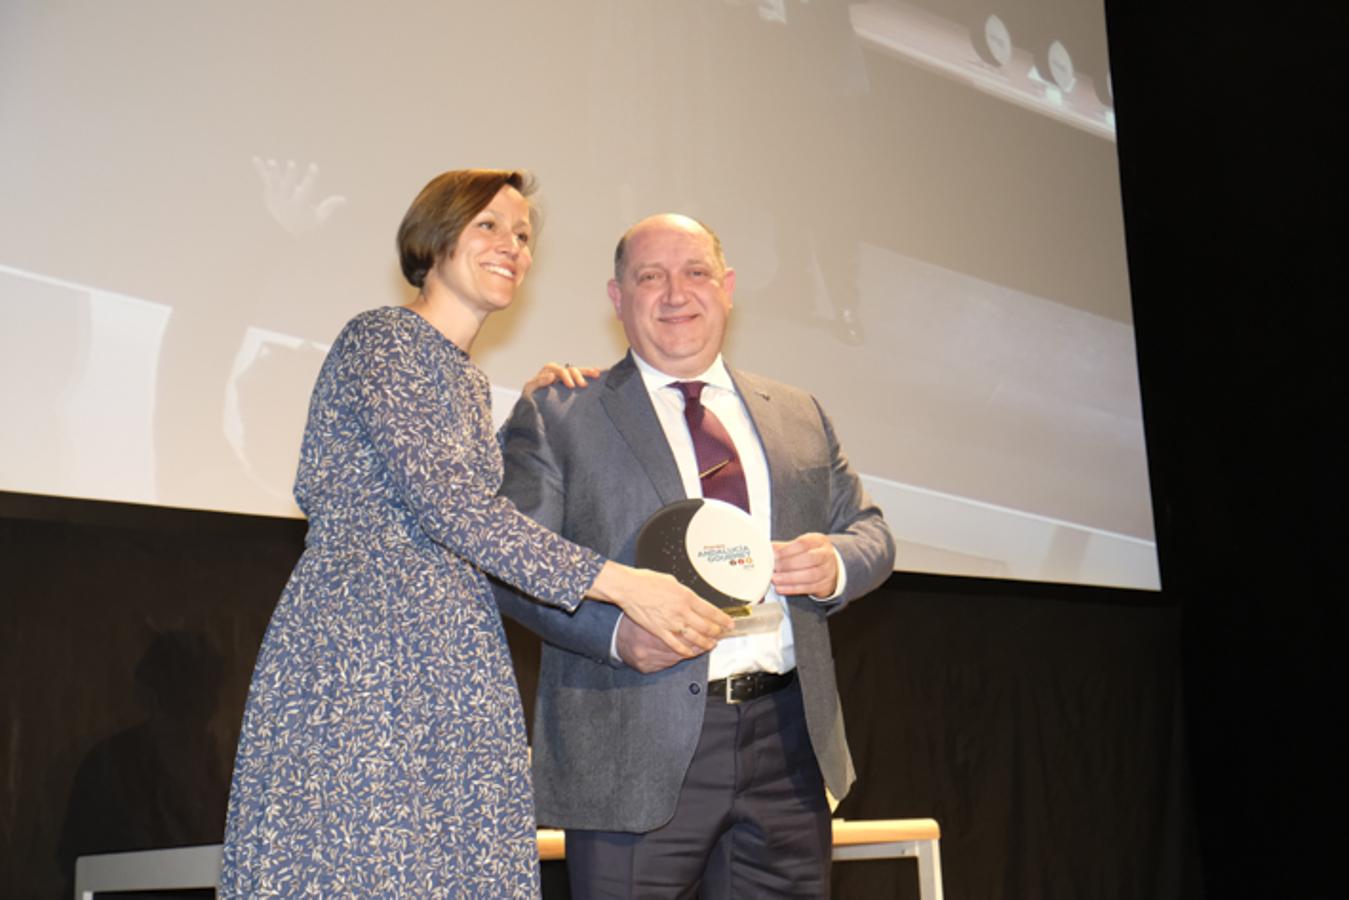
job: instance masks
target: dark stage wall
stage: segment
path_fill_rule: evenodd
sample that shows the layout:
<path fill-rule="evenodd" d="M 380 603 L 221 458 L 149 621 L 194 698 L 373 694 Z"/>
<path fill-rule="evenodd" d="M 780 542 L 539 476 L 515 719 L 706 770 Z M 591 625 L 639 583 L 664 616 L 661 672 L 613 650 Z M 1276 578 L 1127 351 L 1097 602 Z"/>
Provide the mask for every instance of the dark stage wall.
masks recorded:
<path fill-rule="evenodd" d="M 1153 594 L 897 575 L 882 589 L 833 620 L 840 684 L 862 780 L 837 813 L 850 818 L 936 817 L 942 824 L 946 888 L 951 897 L 1175 897 L 1191 862 L 1185 857 L 1186 797 L 1180 719 L 1179 616 Z M 0 880 L 22 897 L 63 897 L 76 854 L 220 841 L 231 757 L 251 666 L 271 608 L 302 545 L 303 522 L 17 496 L 0 494 L 0 566 L 5 582 L 0 644 L 4 706 L 6 797 L 0 842 Z M 908 897 L 916 890 L 911 862 L 844 864 L 835 869 L 840 897 Z M 509 630 L 527 706 L 537 677 L 538 645 L 527 632 Z"/>
<path fill-rule="evenodd" d="M 1349 748 L 1338 724 L 1344 708 L 1346 617 L 1344 498 L 1349 495 L 1346 479 L 1344 330 L 1345 178 L 1344 98 L 1349 88 L 1349 7 L 1303 1 L 1277 4 L 1166 3 L 1146 1 L 1107 4 L 1119 130 L 1121 174 L 1150 469 L 1165 597 L 1181 609 L 1186 718 L 1205 894 L 1209 899 L 1340 897 L 1345 781 L 1341 773 Z"/>
<path fill-rule="evenodd" d="M 120 505 L 0 496 L 0 694 L 3 698 L 4 807 L 0 817 L 0 881 L 5 897 L 71 897 L 74 856 L 88 852 L 220 841 L 228 782 L 249 675 L 268 617 L 302 545 L 304 523 Z"/>

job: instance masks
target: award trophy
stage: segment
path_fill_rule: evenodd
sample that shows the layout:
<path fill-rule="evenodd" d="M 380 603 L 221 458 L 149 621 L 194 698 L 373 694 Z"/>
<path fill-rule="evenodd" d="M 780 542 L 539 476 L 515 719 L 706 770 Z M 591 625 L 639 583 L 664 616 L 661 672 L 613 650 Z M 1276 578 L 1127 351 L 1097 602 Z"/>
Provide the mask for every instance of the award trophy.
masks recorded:
<path fill-rule="evenodd" d="M 771 540 L 750 515 L 738 507 L 716 499 L 692 498 L 664 506 L 648 519 L 637 536 L 634 560 L 638 566 L 670 574 L 681 583 L 737 620 L 733 637 L 778 629 L 782 616 L 781 604 L 762 602 L 770 586 L 774 560 Z"/>

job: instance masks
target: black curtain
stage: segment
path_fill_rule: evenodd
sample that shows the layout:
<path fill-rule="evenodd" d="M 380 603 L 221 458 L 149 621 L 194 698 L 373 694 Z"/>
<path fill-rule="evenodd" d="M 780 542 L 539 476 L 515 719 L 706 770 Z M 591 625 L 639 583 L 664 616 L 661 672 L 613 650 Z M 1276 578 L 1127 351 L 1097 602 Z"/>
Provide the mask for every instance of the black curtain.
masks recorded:
<path fill-rule="evenodd" d="M 268 617 L 302 545 L 304 522 L 0 494 L 0 697 L 4 697 L 0 767 L 5 779 L 0 838 L 0 893 L 7 897 L 70 898 L 74 860 L 81 854 L 220 842 L 229 778 L 250 673 Z"/>
<path fill-rule="evenodd" d="M 1187 797 L 1180 721 L 1179 614 L 1155 594 L 896 574 L 884 587 L 832 620 L 840 685 L 861 779 L 837 813 L 848 818 L 936 817 L 942 824 L 945 883 L 951 897 L 1062 897 L 1151 898 L 1177 896 L 1186 871 Z M 0 494 L 0 566 L 6 587 L 0 615 L 0 680 L 4 693 L 6 827 L 0 834 L 0 874 L 14 897 L 68 897 L 73 860 L 81 854 L 220 841 L 229 771 L 251 667 L 268 617 L 302 544 L 304 524 L 293 521 Z M 834 877 L 838 897 L 916 897 L 912 861 L 840 864 Z M 537 679 L 538 643 L 513 625 L 508 629 L 528 711 Z M 560 866 L 546 872 L 550 898 L 564 896 Z"/>
<path fill-rule="evenodd" d="M 1339 719 L 1345 636 L 1342 504 L 1346 495 L 1342 339 L 1344 209 L 1346 12 L 1344 5 L 1300 2 L 1255 4 L 1113 2 L 1106 5 L 1119 125 L 1119 150 L 1145 419 L 1165 596 L 1181 608 L 1185 706 L 1206 897 L 1338 897 L 1333 881 L 1344 790 L 1336 774 L 1346 754 Z"/>
<path fill-rule="evenodd" d="M 860 782 L 836 812 L 846 818 L 935 817 L 941 825 L 945 888 L 952 898 L 1159 898 L 1184 896 L 1197 877 L 1183 740 L 1178 613 L 1154 594 L 896 575 L 885 587 L 834 619 L 832 630 L 848 731 L 859 766 Z M 896 865 L 835 866 L 835 892 L 842 897 L 912 896 L 914 874 L 896 879 Z"/>

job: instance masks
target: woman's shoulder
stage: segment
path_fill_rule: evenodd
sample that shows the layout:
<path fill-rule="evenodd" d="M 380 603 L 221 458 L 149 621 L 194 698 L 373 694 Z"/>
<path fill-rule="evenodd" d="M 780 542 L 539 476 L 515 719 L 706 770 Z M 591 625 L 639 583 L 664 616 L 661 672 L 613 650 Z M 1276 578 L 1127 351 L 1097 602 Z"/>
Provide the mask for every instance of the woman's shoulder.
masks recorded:
<path fill-rule="evenodd" d="M 406 374 L 413 372 L 438 373 L 437 377 L 450 377 L 455 373 L 471 368 L 467 355 L 420 315 L 407 307 L 387 306 L 361 312 L 349 320 L 332 347 L 329 356 L 346 375 L 365 378 L 379 372 L 397 371 Z"/>
<path fill-rule="evenodd" d="M 392 306 L 384 306 L 363 311 L 352 317 L 343 328 L 339 338 L 350 336 L 354 337 L 405 336 L 415 333 L 419 317 L 406 307 Z"/>
<path fill-rule="evenodd" d="M 405 306 L 386 306 L 365 311 L 354 316 L 343 329 L 343 336 L 349 335 L 374 343 L 386 343 L 420 346 L 424 351 L 439 354 L 448 351 L 449 355 L 467 357 L 458 347 L 418 313 Z"/>
<path fill-rule="evenodd" d="M 430 326 L 415 313 L 405 307 L 385 306 L 358 313 L 346 323 L 333 345 L 334 352 L 342 353 L 381 352 L 411 349 L 424 340 L 423 330 Z"/>

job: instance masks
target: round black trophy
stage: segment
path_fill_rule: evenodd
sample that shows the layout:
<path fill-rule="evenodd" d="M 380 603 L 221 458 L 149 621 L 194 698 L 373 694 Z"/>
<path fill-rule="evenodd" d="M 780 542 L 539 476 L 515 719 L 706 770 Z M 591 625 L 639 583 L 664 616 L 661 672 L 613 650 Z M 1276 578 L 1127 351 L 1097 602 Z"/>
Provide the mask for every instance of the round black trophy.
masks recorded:
<path fill-rule="evenodd" d="M 636 540 L 635 559 L 637 566 L 667 573 L 705 599 L 733 615 L 747 615 L 750 606 L 763 598 L 771 583 L 773 556 L 771 542 L 748 513 L 733 505 L 714 499 L 693 498 L 667 505 L 651 516 L 642 527 Z"/>

